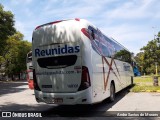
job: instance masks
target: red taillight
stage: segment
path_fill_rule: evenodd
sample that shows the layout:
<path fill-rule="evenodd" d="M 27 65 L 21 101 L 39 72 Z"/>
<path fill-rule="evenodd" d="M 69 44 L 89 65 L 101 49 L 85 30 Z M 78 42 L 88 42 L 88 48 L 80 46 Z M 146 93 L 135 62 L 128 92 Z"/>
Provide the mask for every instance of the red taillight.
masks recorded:
<path fill-rule="evenodd" d="M 90 83 L 90 78 L 88 70 L 88 68 L 84 66 L 82 66 L 82 76 L 81 80 L 84 82 L 86 82 Z"/>
<path fill-rule="evenodd" d="M 82 67 L 82 73 L 81 80 L 81 84 L 78 90 L 78 91 L 86 89 L 91 86 L 90 79 L 90 77 L 89 72 L 87 67 L 83 66 Z"/>
<path fill-rule="evenodd" d="M 40 91 L 41 91 L 38 85 L 36 76 L 35 69 L 33 69 L 33 79 L 34 89 Z"/>

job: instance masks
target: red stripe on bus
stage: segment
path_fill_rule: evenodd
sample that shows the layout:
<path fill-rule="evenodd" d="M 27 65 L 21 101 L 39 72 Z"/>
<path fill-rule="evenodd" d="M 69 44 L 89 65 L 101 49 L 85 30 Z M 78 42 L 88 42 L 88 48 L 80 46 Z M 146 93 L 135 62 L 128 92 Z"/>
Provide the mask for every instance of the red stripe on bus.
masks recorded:
<path fill-rule="evenodd" d="M 82 28 L 81 30 L 84 35 L 87 36 L 90 40 L 89 33 L 86 28 Z"/>
<path fill-rule="evenodd" d="M 107 86 L 110 74 L 110 71 L 112 71 L 115 76 L 116 76 L 118 81 L 122 84 L 119 78 L 120 77 L 120 75 L 117 67 L 116 67 L 118 72 L 119 76 L 119 77 L 117 75 L 114 71 L 112 67 L 113 63 L 116 65 L 114 66 L 117 66 L 113 58 L 112 57 L 110 64 L 108 61 L 103 55 L 102 57 L 103 71 L 104 87 L 105 92 L 107 87 Z M 105 78 L 105 73 L 104 62 L 104 60 L 107 65 L 108 65 L 109 69 L 107 76 L 107 78 Z"/>

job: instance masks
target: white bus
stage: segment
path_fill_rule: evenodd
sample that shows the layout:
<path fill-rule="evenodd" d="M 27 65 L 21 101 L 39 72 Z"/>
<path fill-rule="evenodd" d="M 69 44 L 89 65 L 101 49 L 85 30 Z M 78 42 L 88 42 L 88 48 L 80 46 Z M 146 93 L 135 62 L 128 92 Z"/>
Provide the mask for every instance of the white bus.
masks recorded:
<path fill-rule="evenodd" d="M 30 89 L 34 89 L 33 82 L 33 72 L 32 68 L 33 70 L 32 59 L 32 51 L 28 52 L 30 53 L 27 53 L 26 61 L 27 71 L 26 70 L 27 74 L 27 79 L 28 85 Z"/>
<path fill-rule="evenodd" d="M 115 93 L 132 84 L 134 75 L 133 70 L 131 64 L 131 55 L 129 51 L 116 41 L 106 36 L 96 27 L 87 21 L 83 19 L 79 19 L 74 19 L 57 21 L 38 26 L 34 31 L 32 40 L 33 64 L 33 75 L 34 81 L 35 97 L 37 102 L 41 102 L 57 104 L 91 104 L 103 101 L 104 99 L 109 98 L 113 102 L 115 98 Z"/>

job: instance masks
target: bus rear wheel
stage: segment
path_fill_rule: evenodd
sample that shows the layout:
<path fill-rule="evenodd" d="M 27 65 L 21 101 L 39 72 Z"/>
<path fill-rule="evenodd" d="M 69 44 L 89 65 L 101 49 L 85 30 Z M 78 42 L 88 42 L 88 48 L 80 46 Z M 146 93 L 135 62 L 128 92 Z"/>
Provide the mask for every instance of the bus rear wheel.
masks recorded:
<path fill-rule="evenodd" d="M 110 88 L 110 98 L 109 96 L 110 102 L 113 102 L 115 99 L 115 87 L 113 83 L 111 83 Z"/>

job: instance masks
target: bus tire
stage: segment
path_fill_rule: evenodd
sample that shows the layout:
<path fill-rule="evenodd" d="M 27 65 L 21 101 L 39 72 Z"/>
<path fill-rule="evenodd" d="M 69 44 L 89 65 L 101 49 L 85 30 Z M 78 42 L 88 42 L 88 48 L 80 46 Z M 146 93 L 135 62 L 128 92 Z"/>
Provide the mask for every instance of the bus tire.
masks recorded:
<path fill-rule="evenodd" d="M 133 86 L 133 76 L 131 76 L 131 86 Z"/>
<path fill-rule="evenodd" d="M 111 82 L 110 89 L 110 97 L 109 98 L 110 102 L 113 102 L 115 99 L 115 87 L 113 82 Z"/>

